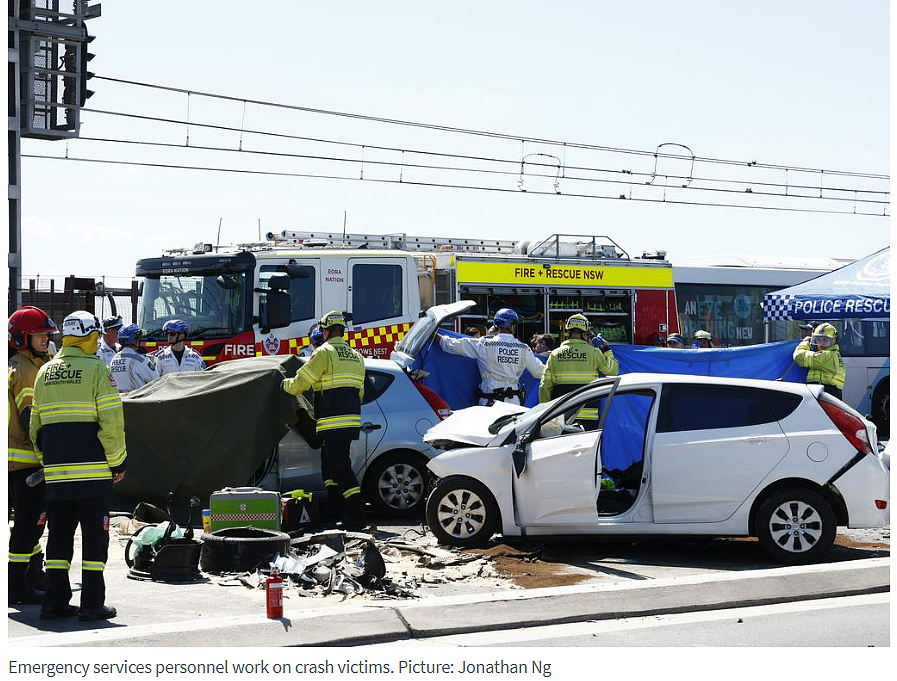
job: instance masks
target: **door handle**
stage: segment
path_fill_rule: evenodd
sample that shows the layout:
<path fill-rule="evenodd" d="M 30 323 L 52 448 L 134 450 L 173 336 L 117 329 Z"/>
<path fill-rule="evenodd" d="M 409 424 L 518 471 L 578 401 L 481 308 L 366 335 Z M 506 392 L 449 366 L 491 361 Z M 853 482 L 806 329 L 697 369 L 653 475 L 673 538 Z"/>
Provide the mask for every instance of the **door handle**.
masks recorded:
<path fill-rule="evenodd" d="M 362 425 L 361 429 L 363 432 L 368 433 L 372 431 L 377 430 L 382 428 L 382 424 L 375 424 L 370 422 L 366 422 Z"/>
<path fill-rule="evenodd" d="M 758 444 L 767 442 L 770 438 L 762 436 L 758 436 L 754 437 L 749 437 L 745 440 L 750 443 Z"/>

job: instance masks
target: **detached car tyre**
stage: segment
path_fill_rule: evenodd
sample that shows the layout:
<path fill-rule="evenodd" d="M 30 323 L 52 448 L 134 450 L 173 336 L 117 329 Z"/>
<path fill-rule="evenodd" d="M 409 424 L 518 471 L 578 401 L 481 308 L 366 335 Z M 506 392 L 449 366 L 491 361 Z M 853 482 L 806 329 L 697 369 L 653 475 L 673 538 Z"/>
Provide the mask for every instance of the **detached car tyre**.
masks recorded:
<path fill-rule="evenodd" d="M 499 526 L 499 512 L 498 507 L 490 491 L 481 483 L 473 479 L 459 476 L 453 476 L 440 481 L 427 500 L 426 515 L 428 524 L 440 543 L 450 545 L 464 547 L 480 546 L 486 544 Z"/>
<path fill-rule="evenodd" d="M 239 527 L 219 530 L 209 533 L 203 533 L 201 537 L 200 567 L 203 571 L 212 573 L 253 571 L 259 566 L 264 564 L 277 554 L 287 555 L 290 545 L 290 536 L 282 532 L 250 527 Z"/>
<path fill-rule="evenodd" d="M 364 486 L 364 497 L 371 505 L 376 515 L 393 518 L 422 518 L 425 503 L 429 474 L 426 467 L 426 459 L 415 452 L 394 451 L 377 457 L 365 475 Z"/>
<path fill-rule="evenodd" d="M 755 527 L 760 544 L 771 557 L 778 562 L 789 565 L 807 564 L 818 561 L 832 546 L 836 532 L 836 518 L 828 502 L 815 492 L 802 488 L 789 488 L 773 492 L 759 507 L 755 521 Z"/>

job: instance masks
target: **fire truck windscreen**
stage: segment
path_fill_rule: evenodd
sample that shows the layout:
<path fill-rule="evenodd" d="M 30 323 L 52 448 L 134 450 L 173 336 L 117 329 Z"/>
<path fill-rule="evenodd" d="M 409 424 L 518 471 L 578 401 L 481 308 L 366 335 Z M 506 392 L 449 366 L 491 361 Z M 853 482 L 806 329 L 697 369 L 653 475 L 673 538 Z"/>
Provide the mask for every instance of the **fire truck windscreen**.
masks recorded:
<path fill-rule="evenodd" d="M 146 340 L 158 341 L 165 339 L 161 329 L 165 322 L 174 319 L 184 320 L 189 325 L 189 337 L 216 338 L 226 338 L 251 328 L 252 287 L 245 272 L 229 275 L 224 287 L 219 281 L 217 275 L 171 275 L 149 276 L 145 279 L 138 318 Z"/>

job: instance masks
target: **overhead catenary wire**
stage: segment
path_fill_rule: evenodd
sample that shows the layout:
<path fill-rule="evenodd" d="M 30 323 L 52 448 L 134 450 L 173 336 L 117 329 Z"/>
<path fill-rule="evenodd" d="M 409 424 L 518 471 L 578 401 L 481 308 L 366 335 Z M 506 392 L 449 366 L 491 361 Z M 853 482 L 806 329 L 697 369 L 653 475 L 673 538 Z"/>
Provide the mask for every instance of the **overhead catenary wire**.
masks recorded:
<path fill-rule="evenodd" d="M 343 180 L 414 186 L 534 195 L 561 196 L 573 198 L 581 198 L 611 200 L 623 200 L 635 202 L 727 208 L 740 208 L 771 211 L 825 214 L 879 216 L 887 216 L 886 214 L 855 211 L 846 211 L 790 207 L 675 200 L 664 197 L 660 199 L 575 193 L 558 194 L 554 191 L 529 190 L 523 193 L 518 189 L 469 185 L 380 178 L 361 178 L 353 176 L 347 176 L 260 170 L 143 162 L 33 154 L 22 154 L 21 158 L 28 158 L 59 161 L 95 163 L 130 166 L 227 173 L 315 179 Z M 810 197 L 790 197 L 794 198 L 812 198 Z"/>
<path fill-rule="evenodd" d="M 393 167 L 401 170 L 408 169 L 448 171 L 519 177 L 519 170 L 505 170 L 411 163 L 404 161 L 390 161 L 291 153 L 259 150 L 239 149 L 192 144 L 188 147 L 182 144 L 150 141 L 92 137 L 80 137 L 83 141 L 191 150 L 196 151 L 208 151 L 247 155 L 253 155 L 366 165 Z M 754 196 L 831 201 L 861 204 L 890 205 L 888 201 L 839 196 L 811 196 L 772 192 L 749 191 Z M 563 179 L 572 182 L 589 182 L 602 184 L 631 185 L 631 181 L 619 179 L 606 179 L 566 174 Z M 725 189 L 716 187 L 703 187 L 690 184 L 686 186 L 676 186 L 668 188 L 696 192 L 703 191 L 742 195 L 744 190 Z M 538 178 L 547 178 L 555 180 L 555 193 L 568 194 L 557 189 L 558 173 L 536 173 L 526 173 L 525 177 Z M 651 185 L 646 183 L 638 186 L 657 187 L 662 185 Z M 554 164 L 536 164 L 545 165 L 558 169 Z M 398 183 L 404 183 L 401 174 Z M 650 176 L 647 172 L 640 175 Z M 814 190 L 818 187 L 808 187 Z M 717 180 L 704 180 L 712 182 Z M 364 179 L 362 174 L 359 179 Z"/>
<path fill-rule="evenodd" d="M 221 94 L 99 75 L 95 75 L 99 79 L 116 83 L 229 101 L 245 102 L 256 105 L 352 119 L 462 134 L 566 147 L 661 158 L 693 160 L 697 162 L 744 166 L 756 168 L 804 172 L 841 176 L 888 180 L 890 175 L 883 174 L 767 163 L 760 162 L 664 153 L 652 151 L 568 141 L 522 135 L 428 123 L 349 112 L 338 111 Z"/>
<path fill-rule="evenodd" d="M 522 160 L 396 147 L 314 137 L 262 130 L 192 121 L 125 112 L 86 108 L 81 111 L 88 113 L 128 118 L 161 123 L 240 133 L 240 150 L 247 151 L 242 149 L 242 134 L 249 134 L 301 141 L 352 147 L 360 150 L 369 149 L 399 153 L 404 153 L 496 163 L 520 165 Z M 857 192 L 863 194 L 874 194 L 889 195 L 889 191 L 877 190 L 855 187 L 808 185 L 698 176 L 687 176 L 664 173 L 659 176 L 674 180 L 687 180 L 739 185 L 743 187 L 750 186 L 760 186 L 784 189 L 843 192 Z M 656 173 L 589 166 L 565 166 L 563 179 L 577 179 L 566 175 L 566 171 L 578 171 L 608 173 L 633 177 L 654 177 Z M 557 164 L 534 161 L 527 161 L 526 166 L 540 166 L 557 168 Z M 195 144 L 171 144 L 172 147 L 197 148 Z M 100 138 L 79 137 L 84 140 L 104 141 Z"/>

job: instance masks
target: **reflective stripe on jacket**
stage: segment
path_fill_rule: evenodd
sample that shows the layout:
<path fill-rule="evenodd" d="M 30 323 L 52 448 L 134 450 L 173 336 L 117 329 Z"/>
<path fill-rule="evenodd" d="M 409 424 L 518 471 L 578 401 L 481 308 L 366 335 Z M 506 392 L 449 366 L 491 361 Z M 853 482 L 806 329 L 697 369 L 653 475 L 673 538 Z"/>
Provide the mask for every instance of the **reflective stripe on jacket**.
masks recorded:
<path fill-rule="evenodd" d="M 32 408 L 35 380 L 39 369 L 49 358 L 35 355 L 29 350 L 19 350 L 8 362 L 8 471 L 40 466 L 31 441 L 28 428 Z"/>
<path fill-rule="evenodd" d="M 837 344 L 833 345 L 828 348 L 814 352 L 810 348 L 810 338 L 800 342 L 793 353 L 793 360 L 798 365 L 809 369 L 806 382 L 813 384 L 831 385 L 839 389 L 843 389 L 846 373 L 846 369 Z"/>
<path fill-rule="evenodd" d="M 314 391 L 315 403 L 316 432 L 324 439 L 357 439 L 361 424 L 360 409 L 363 396 L 365 371 L 363 357 L 347 345 L 343 337 L 333 337 L 319 347 L 293 378 L 284 381 L 283 389 L 290 394 L 299 395 L 310 389 Z"/>
<path fill-rule="evenodd" d="M 98 356 L 87 354 L 79 347 L 64 347 L 51 361 L 41 367 L 36 377 L 30 434 L 38 460 L 45 468 L 46 500 L 57 500 L 101 497 L 111 495 L 113 474 L 124 471 L 126 454 L 123 411 L 120 396 L 110 376 L 109 369 Z"/>
<path fill-rule="evenodd" d="M 605 353 L 581 339 L 570 339 L 563 342 L 560 347 L 550 353 L 540 384 L 539 393 L 539 402 L 546 402 L 568 393 L 580 386 L 595 380 L 601 374 L 612 376 L 619 374 L 619 364 L 609 348 Z M 578 416 L 581 419 L 598 420 L 598 408 L 590 405 L 581 410 Z"/>

